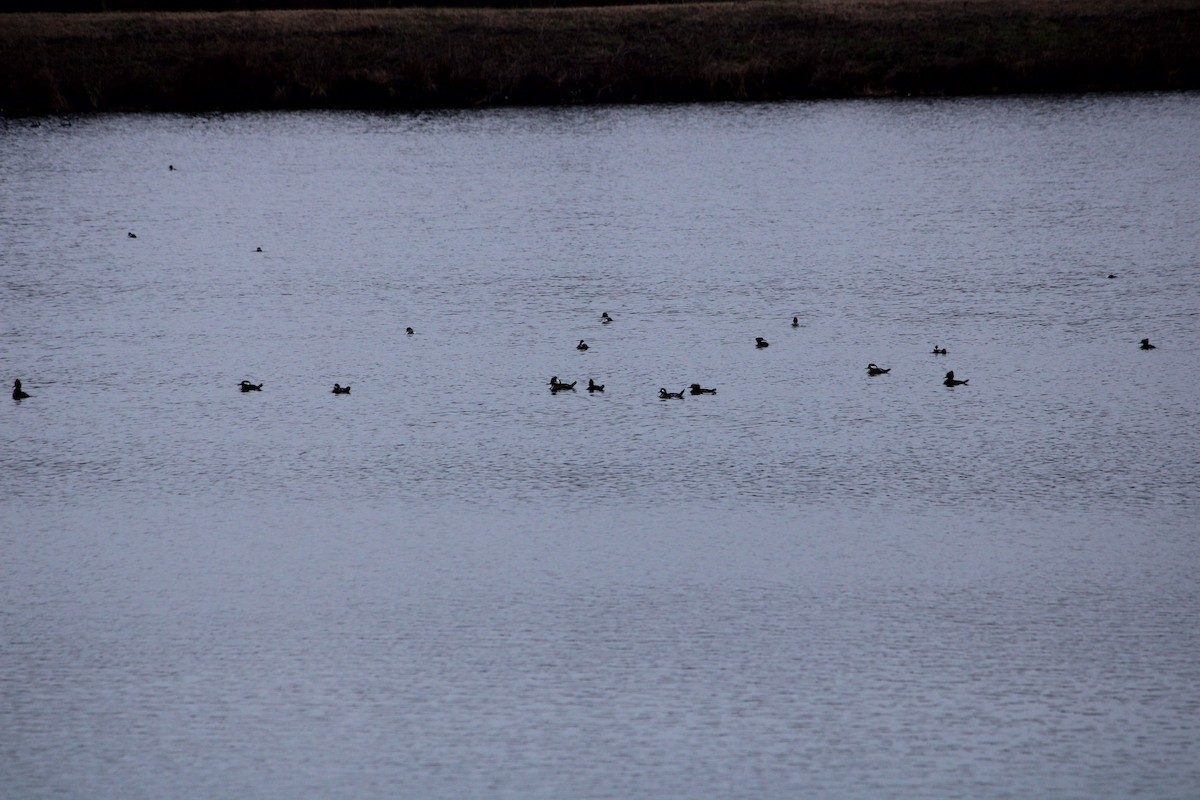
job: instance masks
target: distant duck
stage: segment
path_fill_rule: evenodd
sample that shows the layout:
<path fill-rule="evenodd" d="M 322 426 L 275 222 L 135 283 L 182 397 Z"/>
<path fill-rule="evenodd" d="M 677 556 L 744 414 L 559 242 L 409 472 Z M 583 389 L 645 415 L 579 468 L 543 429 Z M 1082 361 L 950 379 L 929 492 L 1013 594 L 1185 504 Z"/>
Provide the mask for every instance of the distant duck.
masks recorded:
<path fill-rule="evenodd" d="M 559 381 L 558 376 L 553 376 L 549 383 L 552 393 L 560 391 L 569 390 L 573 391 L 577 382 L 566 383 Z"/>
<path fill-rule="evenodd" d="M 793 328 L 797 328 L 801 325 L 800 324 L 798 320 L 798 317 L 794 316 L 791 325 Z"/>
<path fill-rule="evenodd" d="M 756 347 L 762 349 L 760 348 L 765 348 L 769 346 L 769 344 L 764 338 L 760 337 L 756 337 Z"/>
<path fill-rule="evenodd" d="M 932 350 L 932 354 L 939 355 L 946 355 L 949 351 L 945 348 L 939 348 L 936 344 Z"/>
<path fill-rule="evenodd" d="M 23 391 L 20 379 L 15 379 L 13 384 L 12 397 L 15 400 L 19 401 L 30 397 L 30 395 Z"/>
<path fill-rule="evenodd" d="M 711 389 L 707 388 L 703 388 L 699 383 L 693 383 L 690 387 L 690 394 L 695 395 L 711 394 L 715 395 L 718 391 L 714 388 Z"/>
<path fill-rule="evenodd" d="M 962 380 L 956 380 L 953 371 L 947 371 L 943 384 L 948 387 L 952 387 L 960 385 L 966 385 L 970 379 Z"/>
<path fill-rule="evenodd" d="M 884 369 L 873 363 L 870 363 L 867 367 L 868 375 L 875 376 L 890 373 L 890 368 Z"/>
<path fill-rule="evenodd" d="M 1151 344 L 1148 338 L 1143 338 L 1140 343 L 1140 349 L 1145 350 L 1149 350 L 1156 349 L 1155 345 Z"/>
<path fill-rule="evenodd" d="M 589 392 L 604 392 L 605 387 L 604 385 L 596 384 L 593 379 L 589 378 L 588 386 L 587 388 Z"/>
<path fill-rule="evenodd" d="M 135 239 L 137 238 L 136 234 L 132 232 L 127 232 L 127 237 L 131 239 Z"/>
<path fill-rule="evenodd" d="M 582 351 L 586 351 L 589 347 L 585 342 L 585 341 L 581 339 L 575 349 Z"/>
<path fill-rule="evenodd" d="M 1114 279 L 1118 277 L 1114 274 L 1110 274 L 1106 277 L 1109 279 Z"/>
<path fill-rule="evenodd" d="M 169 171 L 176 171 L 176 169 L 173 165 L 169 165 Z"/>
<path fill-rule="evenodd" d="M 406 335 L 413 335 L 415 330 L 411 327 L 406 327 L 405 331 Z"/>
<path fill-rule="evenodd" d="M 669 392 L 664 388 L 660 388 L 660 393 L 659 395 L 660 399 L 684 399 L 684 393 L 682 389 L 680 392 Z"/>
<path fill-rule="evenodd" d="M 257 247 L 255 252 L 260 253 L 264 252 L 263 251 L 261 247 L 261 246 Z"/>
<path fill-rule="evenodd" d="M 342 387 L 336 382 L 331 393 L 336 394 L 348 394 L 352 391 L 350 386 Z"/>
<path fill-rule="evenodd" d="M 239 385 L 239 387 L 242 392 L 257 391 L 261 391 L 263 385 L 262 383 L 255 385 L 246 380 L 242 380 Z"/>
<path fill-rule="evenodd" d="M 609 316 L 608 312 L 602 312 L 601 319 L 602 324 L 609 324 L 614 320 Z"/>

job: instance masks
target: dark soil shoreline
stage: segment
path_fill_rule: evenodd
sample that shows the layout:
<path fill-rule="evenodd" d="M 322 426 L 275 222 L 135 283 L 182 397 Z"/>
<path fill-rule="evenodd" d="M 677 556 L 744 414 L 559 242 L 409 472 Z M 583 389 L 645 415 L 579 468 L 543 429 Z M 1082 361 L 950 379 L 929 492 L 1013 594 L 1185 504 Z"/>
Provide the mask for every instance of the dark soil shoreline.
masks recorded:
<path fill-rule="evenodd" d="M 8 14 L 0 15 L 0 115 L 15 116 L 127 110 L 186 111 L 334 108 L 411 109 L 577 104 L 1191 90 L 1200 89 L 1200 0 L 863 0 L 754 0 L 750 2 L 573 8 L 317 10 L 198 13 Z"/>

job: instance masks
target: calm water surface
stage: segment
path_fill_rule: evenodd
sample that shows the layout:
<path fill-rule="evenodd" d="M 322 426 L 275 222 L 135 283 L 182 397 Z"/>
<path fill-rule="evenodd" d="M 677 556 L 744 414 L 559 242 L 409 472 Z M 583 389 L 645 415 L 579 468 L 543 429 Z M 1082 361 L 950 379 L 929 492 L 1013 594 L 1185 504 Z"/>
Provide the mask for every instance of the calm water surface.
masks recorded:
<path fill-rule="evenodd" d="M 0 124 L 0 365 L 33 396 L 0 408 L 0 783 L 11 798 L 580 797 L 1192 798 L 1200 794 L 1200 458 L 1200 137 L 1200 95 L 511 111 L 417 115 L 113 116 Z M 718 395 L 658 400 L 696 381 Z M 551 374 L 580 386 L 552 396 Z M 970 384 L 944 388 L 947 369 Z"/>

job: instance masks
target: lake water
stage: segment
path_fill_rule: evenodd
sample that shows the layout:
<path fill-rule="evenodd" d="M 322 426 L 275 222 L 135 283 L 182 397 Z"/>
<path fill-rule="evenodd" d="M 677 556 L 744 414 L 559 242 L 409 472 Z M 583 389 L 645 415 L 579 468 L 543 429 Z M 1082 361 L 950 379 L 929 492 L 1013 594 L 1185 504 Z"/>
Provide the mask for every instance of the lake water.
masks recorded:
<path fill-rule="evenodd" d="M 1200 95 L 530 110 L 397 115 L 336 113 L 99 117 L 0 123 L 0 364 L 32 397 L 0 405 L 0 793 L 11 798 L 1009 798 L 1195 798 L 1200 792 Z M 719 389 L 715 396 L 658 399 L 695 382 Z M 552 395 L 551 375 L 579 385 Z M 945 388 L 948 369 L 970 384 Z"/>

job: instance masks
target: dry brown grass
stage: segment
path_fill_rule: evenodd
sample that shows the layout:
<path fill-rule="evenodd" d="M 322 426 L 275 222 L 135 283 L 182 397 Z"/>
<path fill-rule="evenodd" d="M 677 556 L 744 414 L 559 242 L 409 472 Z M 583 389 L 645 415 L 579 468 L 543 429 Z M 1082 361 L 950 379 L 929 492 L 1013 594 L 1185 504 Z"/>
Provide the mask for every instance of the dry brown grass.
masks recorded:
<path fill-rule="evenodd" d="M 739 3 L 548 9 L 425 9 L 200 13 L 130 13 L 87 15 L 19 14 L 0 16 L 0 110 L 12 114 L 140 108 L 158 110 L 331 107 L 390 108 L 809 97 L 1177 89 L 1200 89 L 1200 0 L 956 0 L 757 0 Z"/>

